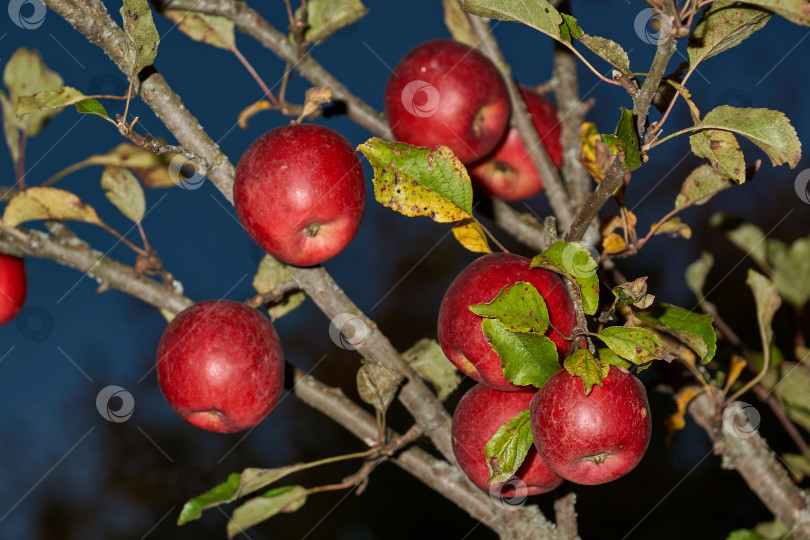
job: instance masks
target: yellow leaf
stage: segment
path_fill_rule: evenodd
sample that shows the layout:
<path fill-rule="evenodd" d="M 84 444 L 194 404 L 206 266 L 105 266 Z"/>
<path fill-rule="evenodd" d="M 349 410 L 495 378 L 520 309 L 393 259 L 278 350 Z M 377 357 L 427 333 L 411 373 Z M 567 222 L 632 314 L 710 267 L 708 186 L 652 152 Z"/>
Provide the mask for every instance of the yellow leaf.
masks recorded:
<path fill-rule="evenodd" d="M 92 207 L 81 202 L 78 196 L 70 192 L 55 188 L 43 187 L 31 187 L 19 193 L 13 197 L 4 211 L 3 220 L 5 225 L 13 227 L 28 221 L 49 219 L 72 220 L 98 224 L 102 223 Z"/>
<path fill-rule="evenodd" d="M 177 183 L 171 177 L 169 170 L 169 163 L 179 154 L 169 153 L 157 155 L 132 144 L 122 143 L 105 154 L 91 156 L 82 162 L 88 165 L 102 165 L 128 168 L 142 180 L 145 187 L 152 188 L 174 187 Z"/>
<path fill-rule="evenodd" d="M 686 224 L 681 222 L 680 218 L 676 217 L 661 224 L 654 234 L 656 235 L 663 234 L 671 234 L 680 236 L 686 239 L 691 238 L 692 232 L 691 228 Z M 651 228 L 657 226 L 654 223 Z"/>
<path fill-rule="evenodd" d="M 611 233 L 603 239 L 603 246 L 605 254 L 612 254 L 619 253 L 625 250 L 627 246 L 622 236 L 615 233 Z"/>
<path fill-rule="evenodd" d="M 241 111 L 238 117 L 238 125 L 243 129 L 247 129 L 248 120 L 261 111 L 272 108 L 272 105 L 266 100 L 259 100 Z"/>
<path fill-rule="evenodd" d="M 615 155 L 603 140 L 594 123 L 590 122 L 586 122 L 581 126 L 579 134 L 581 146 L 580 161 L 597 183 L 601 182 L 602 178 L 606 175 L 614 159 Z"/>
<path fill-rule="evenodd" d="M 234 23 L 224 17 L 203 14 L 181 10 L 165 10 L 162 14 L 177 25 L 178 29 L 194 40 L 206 43 L 216 47 L 228 50 L 235 45 L 235 36 Z"/>
<path fill-rule="evenodd" d="M 305 96 L 305 102 L 302 109 L 302 112 L 299 118 L 307 117 L 317 111 L 321 105 L 332 102 L 333 97 L 333 93 L 331 88 L 327 86 L 322 86 L 318 87 L 314 87 L 307 90 Z"/>
<path fill-rule="evenodd" d="M 677 412 L 666 418 L 664 421 L 667 431 L 667 438 L 666 443 L 669 447 L 674 433 L 684 428 L 685 426 L 685 415 L 688 402 L 698 394 L 697 390 L 693 388 L 687 388 L 676 398 Z"/>
<path fill-rule="evenodd" d="M 747 364 L 747 361 L 733 353 L 730 360 L 730 364 L 728 376 L 725 386 L 724 392 L 728 392 L 732 385 L 736 381 Z"/>
<path fill-rule="evenodd" d="M 474 219 L 464 219 L 455 224 L 452 230 L 455 237 L 464 247 L 470 251 L 478 253 L 491 253 L 491 249 L 489 248 L 485 234 L 481 226 Z"/>

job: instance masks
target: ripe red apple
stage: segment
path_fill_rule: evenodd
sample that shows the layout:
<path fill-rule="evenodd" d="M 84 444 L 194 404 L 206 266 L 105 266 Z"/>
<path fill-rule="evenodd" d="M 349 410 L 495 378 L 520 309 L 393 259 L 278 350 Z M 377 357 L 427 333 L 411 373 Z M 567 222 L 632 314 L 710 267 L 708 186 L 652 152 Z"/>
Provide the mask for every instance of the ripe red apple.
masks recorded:
<path fill-rule="evenodd" d="M 450 40 L 434 40 L 419 45 L 404 56 L 389 79 L 385 91 L 385 108 L 394 136 L 400 141 L 416 145 L 433 147 L 440 144 L 449 147 L 463 163 L 471 163 L 490 153 L 505 134 L 510 115 L 510 104 L 505 84 L 497 68 L 483 55 L 469 46 Z"/>
<path fill-rule="evenodd" d="M 0 324 L 4 324 L 14 318 L 21 308 L 25 300 L 27 289 L 27 282 L 24 259 L 8 255 L 0 254 Z"/>
<path fill-rule="evenodd" d="M 463 396 L 456 408 L 452 424 L 452 447 L 459 466 L 473 483 L 483 491 L 500 490 L 499 496 L 506 498 L 521 497 L 549 492 L 561 484 L 563 479 L 548 467 L 539 456 L 534 447 L 530 448 L 524 461 L 515 474 L 526 485 L 509 481 L 497 484 L 488 484 L 487 480 L 490 476 L 486 461 L 485 448 L 487 443 L 503 424 L 510 420 L 521 411 L 527 410 L 535 391 L 503 392 L 492 390 L 482 385 L 476 385 Z"/>
<path fill-rule="evenodd" d="M 365 205 L 365 185 L 362 165 L 354 149 L 345 138 L 330 129 L 315 125 L 297 125 L 276 128 L 258 138 L 244 153 L 237 166 L 234 184 L 234 203 L 238 218 L 252 239 L 267 252 L 285 263 L 300 266 L 309 266 L 322 263 L 343 250 L 350 242 L 359 228 Z"/>
<path fill-rule="evenodd" d="M 638 379 L 624 369 L 612 366 L 607 377 L 603 381 L 603 387 L 593 386 L 590 394 L 585 396 L 582 378 L 570 374 L 564 369 L 557 372 L 541 387 L 532 401 L 530 411 L 534 443 L 541 457 L 562 477 L 579 484 L 593 485 L 612 481 L 631 471 L 642 459 L 648 446 L 651 433 L 651 416 L 645 388 Z"/>
<path fill-rule="evenodd" d="M 504 286 L 523 281 L 531 283 L 540 293 L 548 307 L 550 323 L 566 336 L 570 335 L 576 323 L 576 316 L 571 298 L 563 282 L 556 274 L 541 268 L 530 269 L 530 259 L 513 254 L 497 253 L 483 256 L 469 265 L 454 279 L 443 298 L 438 319 L 438 340 L 449 360 L 464 373 L 479 382 L 495 390 L 514 391 L 522 389 L 504 378 L 500 359 L 484 336 L 482 325 L 483 318 L 471 312 L 469 306 L 493 300 Z M 565 358 L 571 348 L 571 344 L 550 327 L 546 334 L 555 344 L 561 359 Z"/>
<path fill-rule="evenodd" d="M 543 191 L 543 183 L 515 127 L 509 127 L 506 136 L 493 153 L 483 162 L 469 169 L 470 177 L 483 186 L 486 191 L 505 200 L 518 201 L 527 199 Z M 557 168 L 561 167 L 563 160 L 563 150 L 561 140 L 561 131 L 556 109 L 552 102 L 528 87 L 521 85 L 520 90 L 533 120 L 533 124 L 553 163 Z"/>
<path fill-rule="evenodd" d="M 282 390 L 284 368 L 283 355 L 278 336 L 269 320 L 257 310 L 238 302 L 227 300 L 210 300 L 195 304 L 181 312 L 173 319 L 164 332 L 158 348 L 157 363 L 158 382 L 165 397 L 174 410 L 190 423 L 206 430 L 230 433 L 253 427 L 268 415 L 278 401 Z"/>

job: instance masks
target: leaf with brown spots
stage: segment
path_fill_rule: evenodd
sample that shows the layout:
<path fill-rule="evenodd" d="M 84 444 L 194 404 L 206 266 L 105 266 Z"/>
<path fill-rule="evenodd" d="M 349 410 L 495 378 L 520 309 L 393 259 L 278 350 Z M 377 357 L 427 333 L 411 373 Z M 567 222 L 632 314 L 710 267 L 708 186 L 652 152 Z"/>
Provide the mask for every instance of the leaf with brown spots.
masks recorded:
<path fill-rule="evenodd" d="M 13 227 L 28 221 L 52 219 L 81 221 L 96 224 L 102 223 L 92 207 L 81 202 L 78 196 L 70 192 L 56 188 L 42 187 L 31 187 L 16 194 L 11 200 L 5 209 L 3 216 L 3 223 L 8 226 Z"/>

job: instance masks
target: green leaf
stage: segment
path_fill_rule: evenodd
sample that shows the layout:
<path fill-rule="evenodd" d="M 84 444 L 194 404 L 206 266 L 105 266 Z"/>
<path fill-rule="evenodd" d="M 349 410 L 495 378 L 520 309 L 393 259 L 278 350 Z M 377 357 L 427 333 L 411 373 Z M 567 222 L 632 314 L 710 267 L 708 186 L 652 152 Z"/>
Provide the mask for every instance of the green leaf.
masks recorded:
<path fill-rule="evenodd" d="M 741 0 L 743 3 L 757 5 L 772 11 L 797 24 L 804 26 L 810 26 L 810 4 L 805 0 Z"/>
<path fill-rule="evenodd" d="M 780 370 L 769 370 L 761 382 L 767 388 L 776 396 L 783 405 L 790 418 L 806 430 L 810 430 L 810 394 L 807 390 L 810 386 L 810 370 L 804 362 L 799 363 L 784 361 Z M 785 375 L 780 377 L 778 373 L 782 373 Z"/>
<path fill-rule="evenodd" d="M 122 167 L 106 167 L 103 172 L 101 178 L 101 185 L 108 200 L 120 210 L 122 214 L 135 223 L 139 223 L 144 216 L 146 203 L 144 193 L 140 184 L 133 174 L 127 169 Z"/>
<path fill-rule="evenodd" d="M 212 507 L 231 502 L 237 498 L 241 479 L 240 473 L 233 473 L 229 475 L 227 480 L 202 494 L 186 502 L 181 511 L 177 521 L 178 526 L 200 518 L 204 510 Z"/>
<path fill-rule="evenodd" d="M 124 58 L 129 67 L 129 74 L 134 75 L 138 73 L 145 67 L 152 65 L 156 56 L 160 39 L 153 20 L 151 9 L 147 0 L 124 0 L 120 11 L 126 36 L 126 48 L 124 52 Z"/>
<path fill-rule="evenodd" d="M 358 150 L 364 154 L 374 169 L 373 183 L 376 201 L 406 216 L 427 216 L 438 222 L 452 222 L 471 217 L 473 193 L 470 178 L 464 166 L 448 147 L 437 146 L 436 150 L 402 143 L 390 143 L 375 137 L 358 146 Z"/>
<path fill-rule="evenodd" d="M 636 316 L 655 329 L 671 335 L 686 345 L 699 355 L 703 364 L 708 363 L 715 356 L 717 336 L 713 326 L 714 319 L 709 315 L 691 312 L 683 308 L 665 303 L 655 305 L 647 310 L 635 312 Z"/>
<path fill-rule="evenodd" d="M 2 218 L 5 225 L 13 227 L 28 221 L 52 219 L 81 221 L 101 225 L 101 221 L 92 207 L 81 202 L 78 196 L 68 191 L 49 187 L 31 187 L 18 193 L 11 199 L 6 207 Z"/>
<path fill-rule="evenodd" d="M 810 236 L 804 238 L 800 238 L 793 242 L 787 250 L 772 251 L 771 258 L 774 270 L 773 283 L 783 298 L 797 309 L 801 309 L 810 299 L 810 256 Z"/>
<path fill-rule="evenodd" d="M 555 344 L 547 337 L 542 335 L 512 332 L 496 319 L 482 319 L 482 329 L 485 339 L 489 342 L 500 359 L 505 378 L 517 386 L 532 385 L 538 388 L 543 385 L 550 376 L 560 369 L 559 359 Z"/>
<path fill-rule="evenodd" d="M 717 173 L 724 178 L 729 178 L 738 183 L 743 183 L 745 179 L 745 161 L 736 139 L 732 133 L 725 131 L 713 129 L 693 133 L 689 138 L 692 151 L 696 156 L 707 158 Z"/>
<path fill-rule="evenodd" d="M 759 265 L 763 267 L 768 267 L 767 256 L 768 246 L 764 232 L 753 224 L 746 223 L 741 220 L 718 212 L 712 215 L 710 219 L 710 224 L 714 227 L 722 229 L 729 240 L 753 259 Z"/>
<path fill-rule="evenodd" d="M 7 147 L 8 147 L 12 160 L 15 164 L 19 160 L 20 146 L 20 131 L 22 128 L 21 122 L 14 113 L 14 108 L 4 92 L 0 89 L 0 110 L 2 113 L 3 130 Z"/>
<path fill-rule="evenodd" d="M 744 529 L 739 529 L 732 532 L 727 536 L 726 540 L 769 540 L 768 538 L 760 534 L 755 531 Z"/>
<path fill-rule="evenodd" d="M 444 23 L 454 40 L 467 45 L 474 48 L 478 43 L 470 27 L 469 22 L 465 14 L 461 8 L 457 0 L 442 0 L 443 11 L 444 15 Z"/>
<path fill-rule="evenodd" d="M 617 127 L 616 134 L 620 141 L 622 149 L 625 155 L 623 162 L 631 171 L 639 168 L 642 163 L 639 148 L 639 143 L 632 111 L 621 107 L 621 117 Z"/>
<path fill-rule="evenodd" d="M 24 96 L 29 96 L 41 91 L 58 90 L 63 86 L 63 81 L 61 76 L 47 67 L 38 51 L 21 47 L 15 51 L 5 66 L 3 77 L 3 81 L 9 92 L 8 100 L 15 110 L 19 99 Z M 52 116 L 56 115 L 61 110 L 45 110 L 34 112 L 28 115 L 26 119 L 18 120 L 17 125 L 20 130 L 27 131 L 28 137 L 37 135 Z"/>
<path fill-rule="evenodd" d="M 673 358 L 665 349 L 659 337 L 648 330 L 643 328 L 632 328 L 613 326 L 604 329 L 596 335 L 617 355 L 637 365 L 643 365 L 657 359 L 669 360 Z"/>
<path fill-rule="evenodd" d="M 732 186 L 732 183 L 721 176 L 717 172 L 711 165 L 704 164 L 691 172 L 683 183 L 679 194 L 676 198 L 675 205 L 675 209 L 688 207 L 688 206 L 705 204 L 712 197 L 721 191 Z"/>
<path fill-rule="evenodd" d="M 752 289 L 756 305 L 757 313 L 757 321 L 763 335 L 765 344 L 770 344 L 773 338 L 772 323 L 774 314 L 781 304 L 781 299 L 777 290 L 773 283 L 764 276 L 749 268 L 746 284 Z"/>
<path fill-rule="evenodd" d="M 286 265 L 279 261 L 269 254 L 265 254 L 260 263 L 252 284 L 258 294 L 265 294 L 293 278 L 292 273 Z M 297 290 L 285 294 L 283 298 L 269 307 L 268 311 L 272 319 L 275 320 L 283 316 L 296 308 L 306 300 L 306 296 L 304 292 Z"/>
<path fill-rule="evenodd" d="M 485 446 L 485 453 L 487 465 L 491 476 L 487 481 L 491 484 L 504 482 L 513 477 L 522 464 L 529 450 L 533 444 L 533 440 L 529 410 L 525 410 L 520 412 L 506 423 L 502 425 Z"/>
<path fill-rule="evenodd" d="M 611 40 L 601 37 L 586 34 L 579 38 L 582 43 L 589 49 L 601 58 L 616 68 L 624 75 L 631 73 L 628 54 L 624 50 L 619 44 Z"/>
<path fill-rule="evenodd" d="M 402 354 L 403 358 L 417 373 L 420 377 L 431 382 L 435 388 L 440 399 L 444 400 L 457 388 L 461 381 L 458 370 L 447 358 L 437 341 L 429 338 L 423 338 Z"/>
<path fill-rule="evenodd" d="M 770 347 L 770 358 L 769 369 L 775 368 L 784 362 L 784 356 L 780 349 L 773 342 Z M 751 358 L 753 361 L 753 365 L 756 366 L 757 370 L 761 370 L 764 363 L 764 356 L 762 352 L 756 351 L 751 351 Z"/>
<path fill-rule="evenodd" d="M 307 42 L 314 43 L 321 43 L 328 37 L 343 28 L 355 23 L 368 13 L 368 9 L 364 6 L 360 0 L 308 0 L 307 5 L 307 28 L 304 35 Z"/>
<path fill-rule="evenodd" d="M 600 348 L 597 352 L 600 363 L 604 365 L 613 365 L 627 369 L 628 369 L 634 364 L 620 357 L 608 348 Z"/>
<path fill-rule="evenodd" d="M 573 376 L 579 376 L 583 381 L 585 394 L 589 395 L 594 385 L 601 387 L 604 385 L 602 381 L 608 374 L 610 369 L 610 365 L 601 363 L 588 349 L 578 349 L 564 361 L 564 368 Z"/>
<path fill-rule="evenodd" d="M 801 143 L 794 129 L 789 120 L 782 112 L 761 108 L 738 108 L 726 105 L 722 105 L 708 112 L 700 124 L 694 126 L 699 129 L 704 128 L 710 130 L 720 129 L 742 135 L 765 152 L 774 166 L 786 163 L 794 169 L 801 159 Z M 744 165 L 740 171 L 744 182 Z"/>
<path fill-rule="evenodd" d="M 16 105 L 15 114 L 20 117 L 36 111 L 53 110 L 59 110 L 65 107 L 82 101 L 88 98 L 77 89 L 67 86 L 57 90 L 51 90 L 41 91 L 29 96 L 20 96 Z"/>
<path fill-rule="evenodd" d="M 163 11 L 163 16 L 175 23 L 176 27 L 194 41 L 202 42 L 222 49 L 229 50 L 235 46 L 235 26 L 233 22 L 225 17 L 205 14 L 182 10 L 170 10 Z"/>
<path fill-rule="evenodd" d="M 722 0 L 709 5 L 702 15 L 690 36 L 687 50 L 691 70 L 700 63 L 737 45 L 765 25 L 771 17 L 771 13 L 758 8 L 748 7 L 743 4 L 729 0 Z"/>
<path fill-rule="evenodd" d="M 90 98 L 79 102 L 75 104 L 76 111 L 80 113 L 84 113 L 93 114 L 109 118 L 109 114 L 101 103 L 98 100 Z"/>
<path fill-rule="evenodd" d="M 563 21 L 559 12 L 546 0 L 536 0 L 529 2 L 522 0 L 467 0 L 464 5 L 464 11 L 480 16 L 498 20 L 520 22 L 538 30 L 543 33 L 557 39 L 561 39 L 560 27 Z"/>
<path fill-rule="evenodd" d="M 685 271 L 685 278 L 688 286 L 700 303 L 704 300 L 703 290 L 705 286 L 705 282 L 714 262 L 713 256 L 707 252 L 702 252 L 700 259 L 690 264 Z"/>
<path fill-rule="evenodd" d="M 579 39 L 584 35 L 584 31 L 578 26 L 578 22 L 576 18 L 570 15 L 564 13 L 560 13 L 563 22 L 560 25 L 560 34 L 561 40 L 571 43 L 573 38 Z"/>
<path fill-rule="evenodd" d="M 260 496 L 251 499 L 235 509 L 227 525 L 227 533 L 229 540 L 247 529 L 280 513 L 291 513 L 296 511 L 305 504 L 307 496 L 307 490 L 301 486 L 283 486 L 268 491 Z"/>
<path fill-rule="evenodd" d="M 549 314 L 545 301 L 536 288 L 530 283 L 520 281 L 511 286 L 505 285 L 496 298 L 489 302 L 475 305 L 469 307 L 470 311 L 482 317 L 498 319 L 504 326 L 513 332 L 544 334 L 548 330 L 549 322 Z"/>
<path fill-rule="evenodd" d="M 397 372 L 380 364 L 374 363 L 363 363 L 357 371 L 356 382 L 359 396 L 365 402 L 373 406 L 379 414 L 384 415 L 394 398 L 402 380 L 403 376 Z"/>
<path fill-rule="evenodd" d="M 246 468 L 241 474 L 241 481 L 239 485 L 238 492 L 235 497 L 241 497 L 259 490 L 295 472 L 302 470 L 307 464 L 300 463 L 279 468 L 268 469 L 256 468 Z"/>
<path fill-rule="evenodd" d="M 592 315 L 597 312 L 599 300 L 599 278 L 596 271 L 598 264 L 582 243 L 570 243 L 559 241 L 553 244 L 532 259 L 531 268 L 542 268 L 569 276 L 576 281 L 581 288 L 583 307 L 586 314 Z"/>

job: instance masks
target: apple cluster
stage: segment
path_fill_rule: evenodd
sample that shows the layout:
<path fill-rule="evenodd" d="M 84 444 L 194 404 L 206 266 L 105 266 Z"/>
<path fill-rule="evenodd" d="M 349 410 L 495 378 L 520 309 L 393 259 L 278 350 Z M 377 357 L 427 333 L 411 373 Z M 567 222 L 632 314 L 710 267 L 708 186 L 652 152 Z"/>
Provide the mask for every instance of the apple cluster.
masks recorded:
<path fill-rule="evenodd" d="M 560 365 L 572 350 L 571 334 L 576 324 L 575 310 L 566 286 L 557 274 L 541 268 L 531 268 L 531 261 L 516 254 L 487 254 L 467 266 L 452 282 L 442 301 L 438 321 L 438 339 L 447 357 L 458 369 L 479 383 L 462 397 L 453 415 L 452 444 L 458 464 L 476 486 L 504 498 L 508 498 L 545 493 L 560 485 L 564 479 L 581 484 L 599 484 L 613 480 L 629 472 L 638 464 L 646 451 L 651 433 L 651 417 L 645 389 L 637 378 L 622 368 L 611 366 L 600 387 L 595 386 L 586 394 L 582 378 L 560 368 L 539 388 L 515 385 L 504 376 L 503 360 L 493 348 L 482 326 L 483 318 L 469 309 L 483 302 L 490 302 L 502 291 L 520 282 L 530 283 L 540 293 L 548 309 L 549 328 L 545 335 L 555 344 Z M 523 426 L 534 442 L 509 481 L 497 481 L 503 471 L 496 470 L 486 452 L 486 447 L 500 429 L 527 410 L 529 421 Z"/>
<path fill-rule="evenodd" d="M 518 201 L 527 199 L 541 192 L 544 185 L 515 128 L 508 125 L 511 111 L 508 92 L 501 74 L 491 61 L 475 49 L 452 40 L 436 40 L 421 44 L 405 55 L 396 67 L 387 84 L 385 92 L 385 108 L 394 135 L 400 141 L 420 146 L 447 145 L 467 167 L 470 177 L 486 191 L 505 200 Z M 520 85 L 520 90 L 533 121 L 534 126 L 554 165 L 559 168 L 562 164 L 561 132 L 555 106 L 544 97 L 528 87 Z"/>

